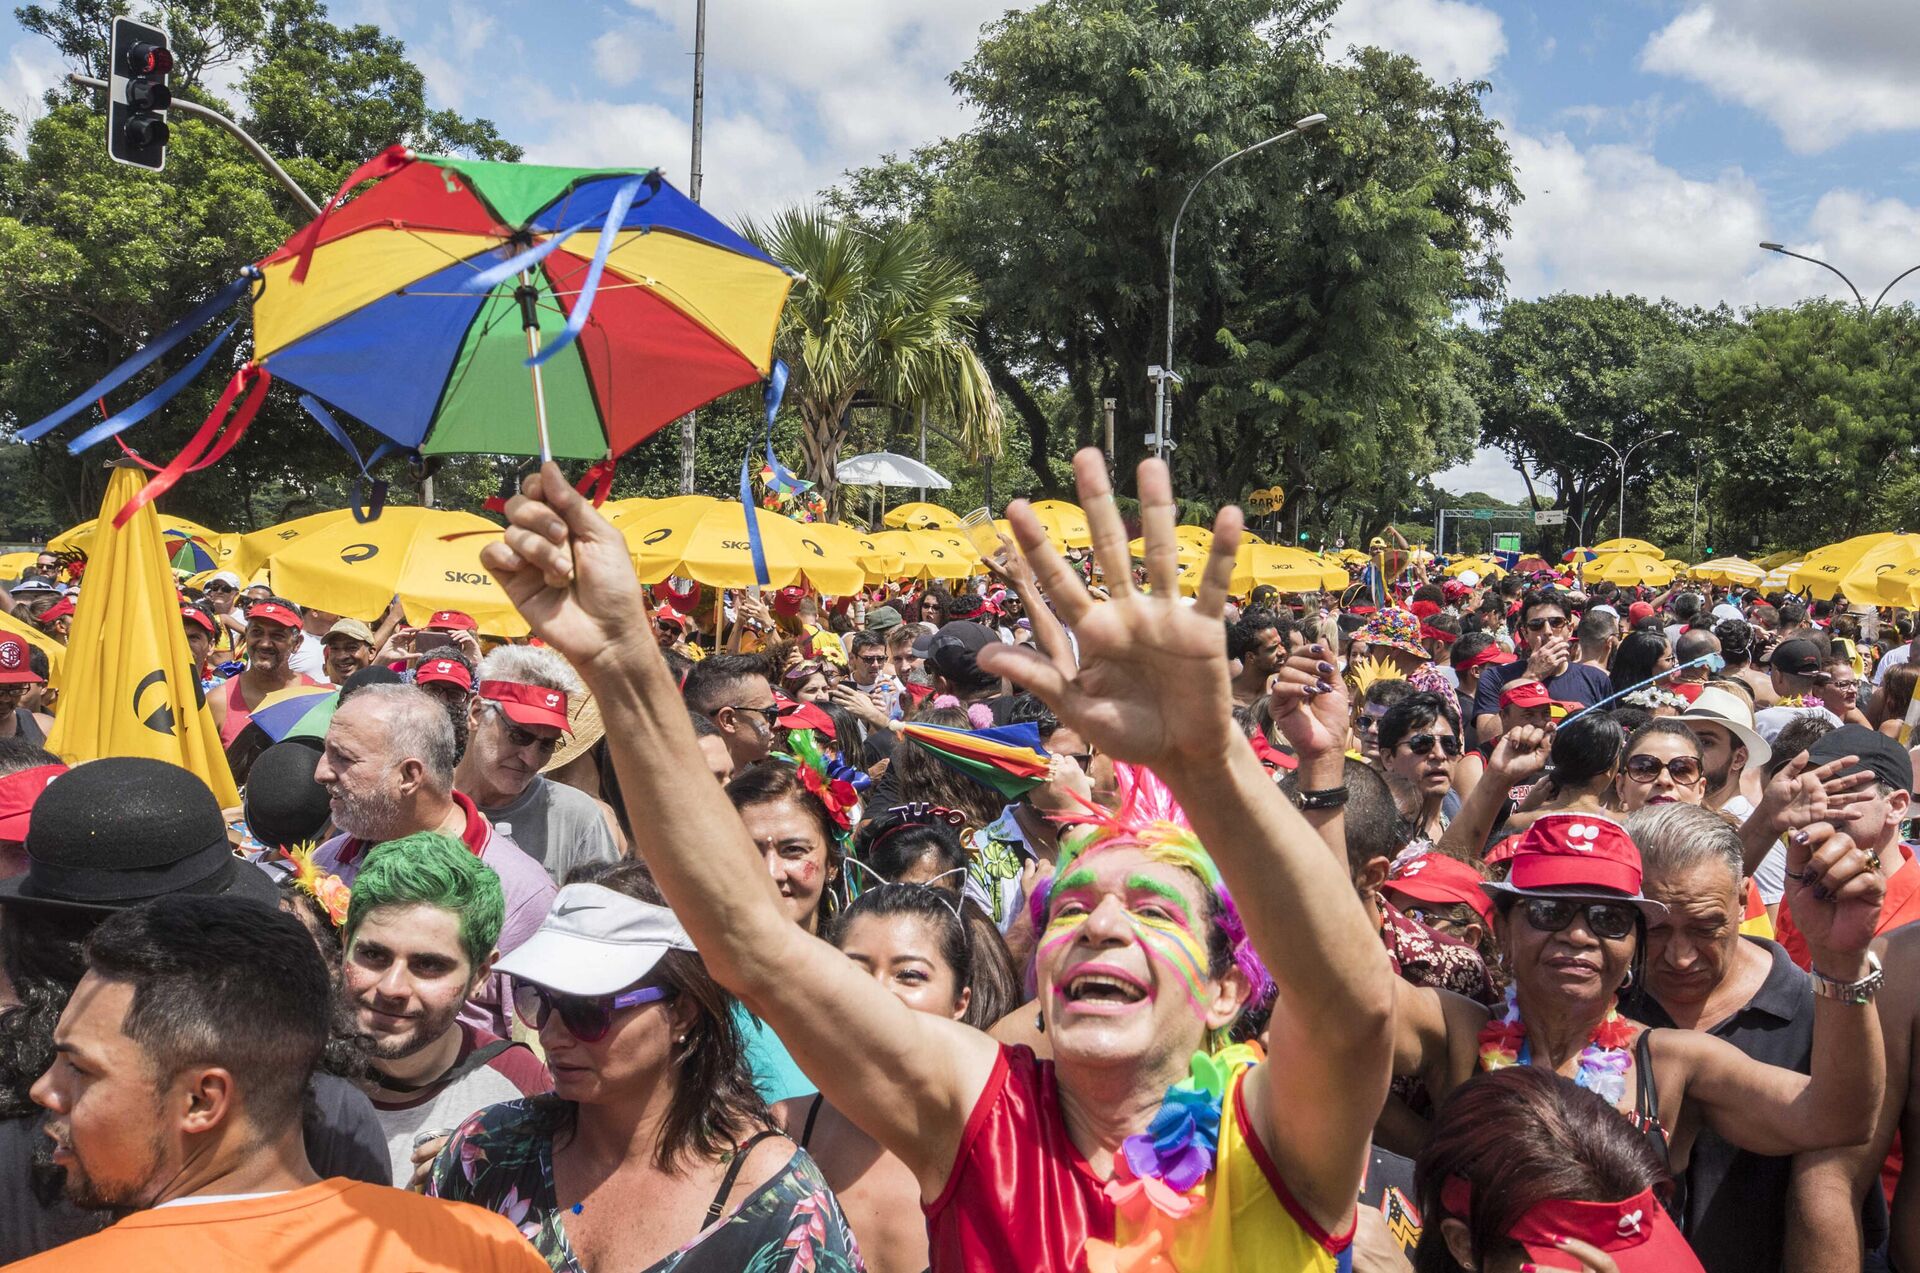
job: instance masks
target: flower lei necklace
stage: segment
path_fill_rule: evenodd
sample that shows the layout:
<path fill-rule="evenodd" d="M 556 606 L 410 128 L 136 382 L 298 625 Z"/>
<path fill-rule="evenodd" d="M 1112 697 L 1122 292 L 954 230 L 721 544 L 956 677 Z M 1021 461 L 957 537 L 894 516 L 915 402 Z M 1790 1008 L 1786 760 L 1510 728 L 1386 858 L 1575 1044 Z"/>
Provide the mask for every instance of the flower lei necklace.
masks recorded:
<path fill-rule="evenodd" d="M 1606 1015 L 1590 1034 L 1587 1045 L 1579 1054 L 1575 1083 L 1616 1105 L 1624 1096 L 1630 1059 L 1627 1049 L 1634 1033 L 1632 1025 L 1620 1016 L 1616 1007 L 1610 1004 Z M 1505 1013 L 1497 1020 L 1490 1019 L 1479 1033 L 1479 1063 L 1486 1072 L 1531 1062 L 1526 1026 L 1521 1019 L 1515 991 L 1511 986 L 1506 990 Z"/>

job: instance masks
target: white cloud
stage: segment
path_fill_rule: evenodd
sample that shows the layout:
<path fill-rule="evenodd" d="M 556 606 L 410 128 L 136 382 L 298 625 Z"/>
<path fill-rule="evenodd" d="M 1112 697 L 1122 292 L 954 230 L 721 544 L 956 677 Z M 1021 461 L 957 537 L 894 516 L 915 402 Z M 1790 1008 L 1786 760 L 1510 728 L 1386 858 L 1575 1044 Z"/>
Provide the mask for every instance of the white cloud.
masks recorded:
<path fill-rule="evenodd" d="M 482 12 L 468 0 L 453 0 L 448 9 L 448 25 L 456 51 L 469 57 L 478 53 L 490 43 L 499 21 L 494 15 Z"/>
<path fill-rule="evenodd" d="M 616 87 L 626 86 L 641 75 L 645 62 L 645 45 L 634 30 L 626 26 L 611 27 L 594 39 L 590 47 L 595 73 L 606 84 Z"/>
<path fill-rule="evenodd" d="M 1920 58 L 1920 7 L 1909 0 L 1852 0 L 1835 4 L 1809 4 L 1802 0 L 1718 0 L 1689 9 L 1650 37 L 1639 58 L 1644 69 L 1675 75 L 1701 84 L 1721 98 L 1757 111 L 1778 128 L 1787 147 L 1802 154 L 1821 151 L 1855 134 L 1909 130 L 1920 127 L 1920 98 L 1912 90 L 1913 67 Z"/>
<path fill-rule="evenodd" d="M 1900 273 L 1920 262 L 1920 209 L 1893 198 L 1874 199 L 1856 191 L 1840 189 L 1823 194 L 1809 216 L 1802 235 L 1781 240 L 1788 249 L 1830 262 L 1851 278 L 1870 304 Z M 1767 253 L 1764 264 L 1751 280 L 1752 298 L 1764 304 L 1785 304 L 1814 294 L 1838 300 L 1852 300 L 1853 294 L 1841 280 L 1817 265 Z M 1920 302 L 1920 274 L 1900 282 L 1887 296 L 1887 303 Z"/>
<path fill-rule="evenodd" d="M 1375 46 L 1410 55 L 1420 62 L 1431 77 L 1442 82 L 1485 79 L 1509 48 L 1499 15 L 1485 8 L 1459 0 L 1346 0 L 1330 23 L 1329 51 L 1339 51 L 1351 46 Z"/>
<path fill-rule="evenodd" d="M 1481 446 L 1467 463 L 1434 474 L 1430 480 L 1441 490 L 1455 494 L 1465 494 L 1478 491 L 1512 503 L 1524 503 L 1527 495 L 1525 482 L 1506 455 L 1495 448 Z M 1543 488 L 1541 493 L 1551 496 L 1551 488 Z"/>
<path fill-rule="evenodd" d="M 14 117 L 17 129 L 11 140 L 16 146 L 24 144 L 25 130 L 30 122 L 44 113 L 43 95 L 63 79 L 66 69 L 45 45 L 36 40 L 17 43 L 7 54 L 5 63 L 0 66 L 0 110 Z"/>

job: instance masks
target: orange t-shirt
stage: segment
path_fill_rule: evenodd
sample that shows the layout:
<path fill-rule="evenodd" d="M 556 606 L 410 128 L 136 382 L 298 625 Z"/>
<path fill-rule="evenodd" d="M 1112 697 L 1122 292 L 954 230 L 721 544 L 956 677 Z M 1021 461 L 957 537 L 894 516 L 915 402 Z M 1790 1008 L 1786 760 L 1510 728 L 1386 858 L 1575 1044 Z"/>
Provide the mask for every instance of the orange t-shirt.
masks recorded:
<path fill-rule="evenodd" d="M 35 1273 L 112 1269 L 177 1269 L 203 1273 L 253 1273 L 264 1268 L 283 1273 L 342 1273 L 349 1270 L 402 1270 L 421 1273 L 547 1273 L 547 1265 L 527 1239 L 505 1217 L 467 1204 L 447 1202 L 391 1188 L 336 1177 L 293 1191 L 263 1197 L 162 1207 L 137 1212 L 103 1231 L 50 1250 L 10 1267 Z"/>

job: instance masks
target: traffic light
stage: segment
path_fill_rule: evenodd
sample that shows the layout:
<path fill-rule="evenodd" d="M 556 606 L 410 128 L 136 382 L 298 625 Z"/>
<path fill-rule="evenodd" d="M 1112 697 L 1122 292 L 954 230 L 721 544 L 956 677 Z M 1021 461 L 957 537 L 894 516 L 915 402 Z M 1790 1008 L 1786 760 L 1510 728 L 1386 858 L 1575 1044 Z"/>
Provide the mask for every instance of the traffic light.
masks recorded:
<path fill-rule="evenodd" d="M 167 78 L 174 62 L 167 31 L 123 17 L 114 18 L 110 44 L 110 77 L 107 138 L 110 157 L 119 162 L 159 172 L 164 167 L 169 131 L 167 112 L 172 100 Z"/>
<path fill-rule="evenodd" d="M 1705 550 L 1705 554 L 1710 557 L 1715 554 L 1715 549 L 1709 545 Z"/>
<path fill-rule="evenodd" d="M 1310 541 L 1310 532 L 1302 531 L 1299 535 L 1299 540 L 1302 544 Z"/>

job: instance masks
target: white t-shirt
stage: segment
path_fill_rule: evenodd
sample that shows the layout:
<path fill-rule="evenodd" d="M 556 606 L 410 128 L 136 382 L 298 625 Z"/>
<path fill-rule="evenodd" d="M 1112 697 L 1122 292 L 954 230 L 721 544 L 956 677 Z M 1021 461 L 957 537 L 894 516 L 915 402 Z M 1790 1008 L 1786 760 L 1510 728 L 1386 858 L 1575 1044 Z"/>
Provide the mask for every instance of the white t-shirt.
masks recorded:
<path fill-rule="evenodd" d="M 330 679 L 326 673 L 324 645 L 321 640 L 312 634 L 303 631 L 300 647 L 288 658 L 288 664 L 295 672 L 302 673 L 323 684 L 330 684 Z"/>
<path fill-rule="evenodd" d="M 1890 668 L 1908 664 L 1911 658 L 1911 643 L 1903 643 L 1886 653 L 1875 668 L 1872 677 L 1872 684 L 1877 687 L 1883 684 L 1886 673 Z"/>
<path fill-rule="evenodd" d="M 1755 715 L 1755 729 L 1770 746 L 1775 742 L 1781 732 L 1795 720 L 1804 715 L 1818 714 L 1837 728 L 1843 722 L 1824 707 L 1776 707 L 1764 708 Z"/>

